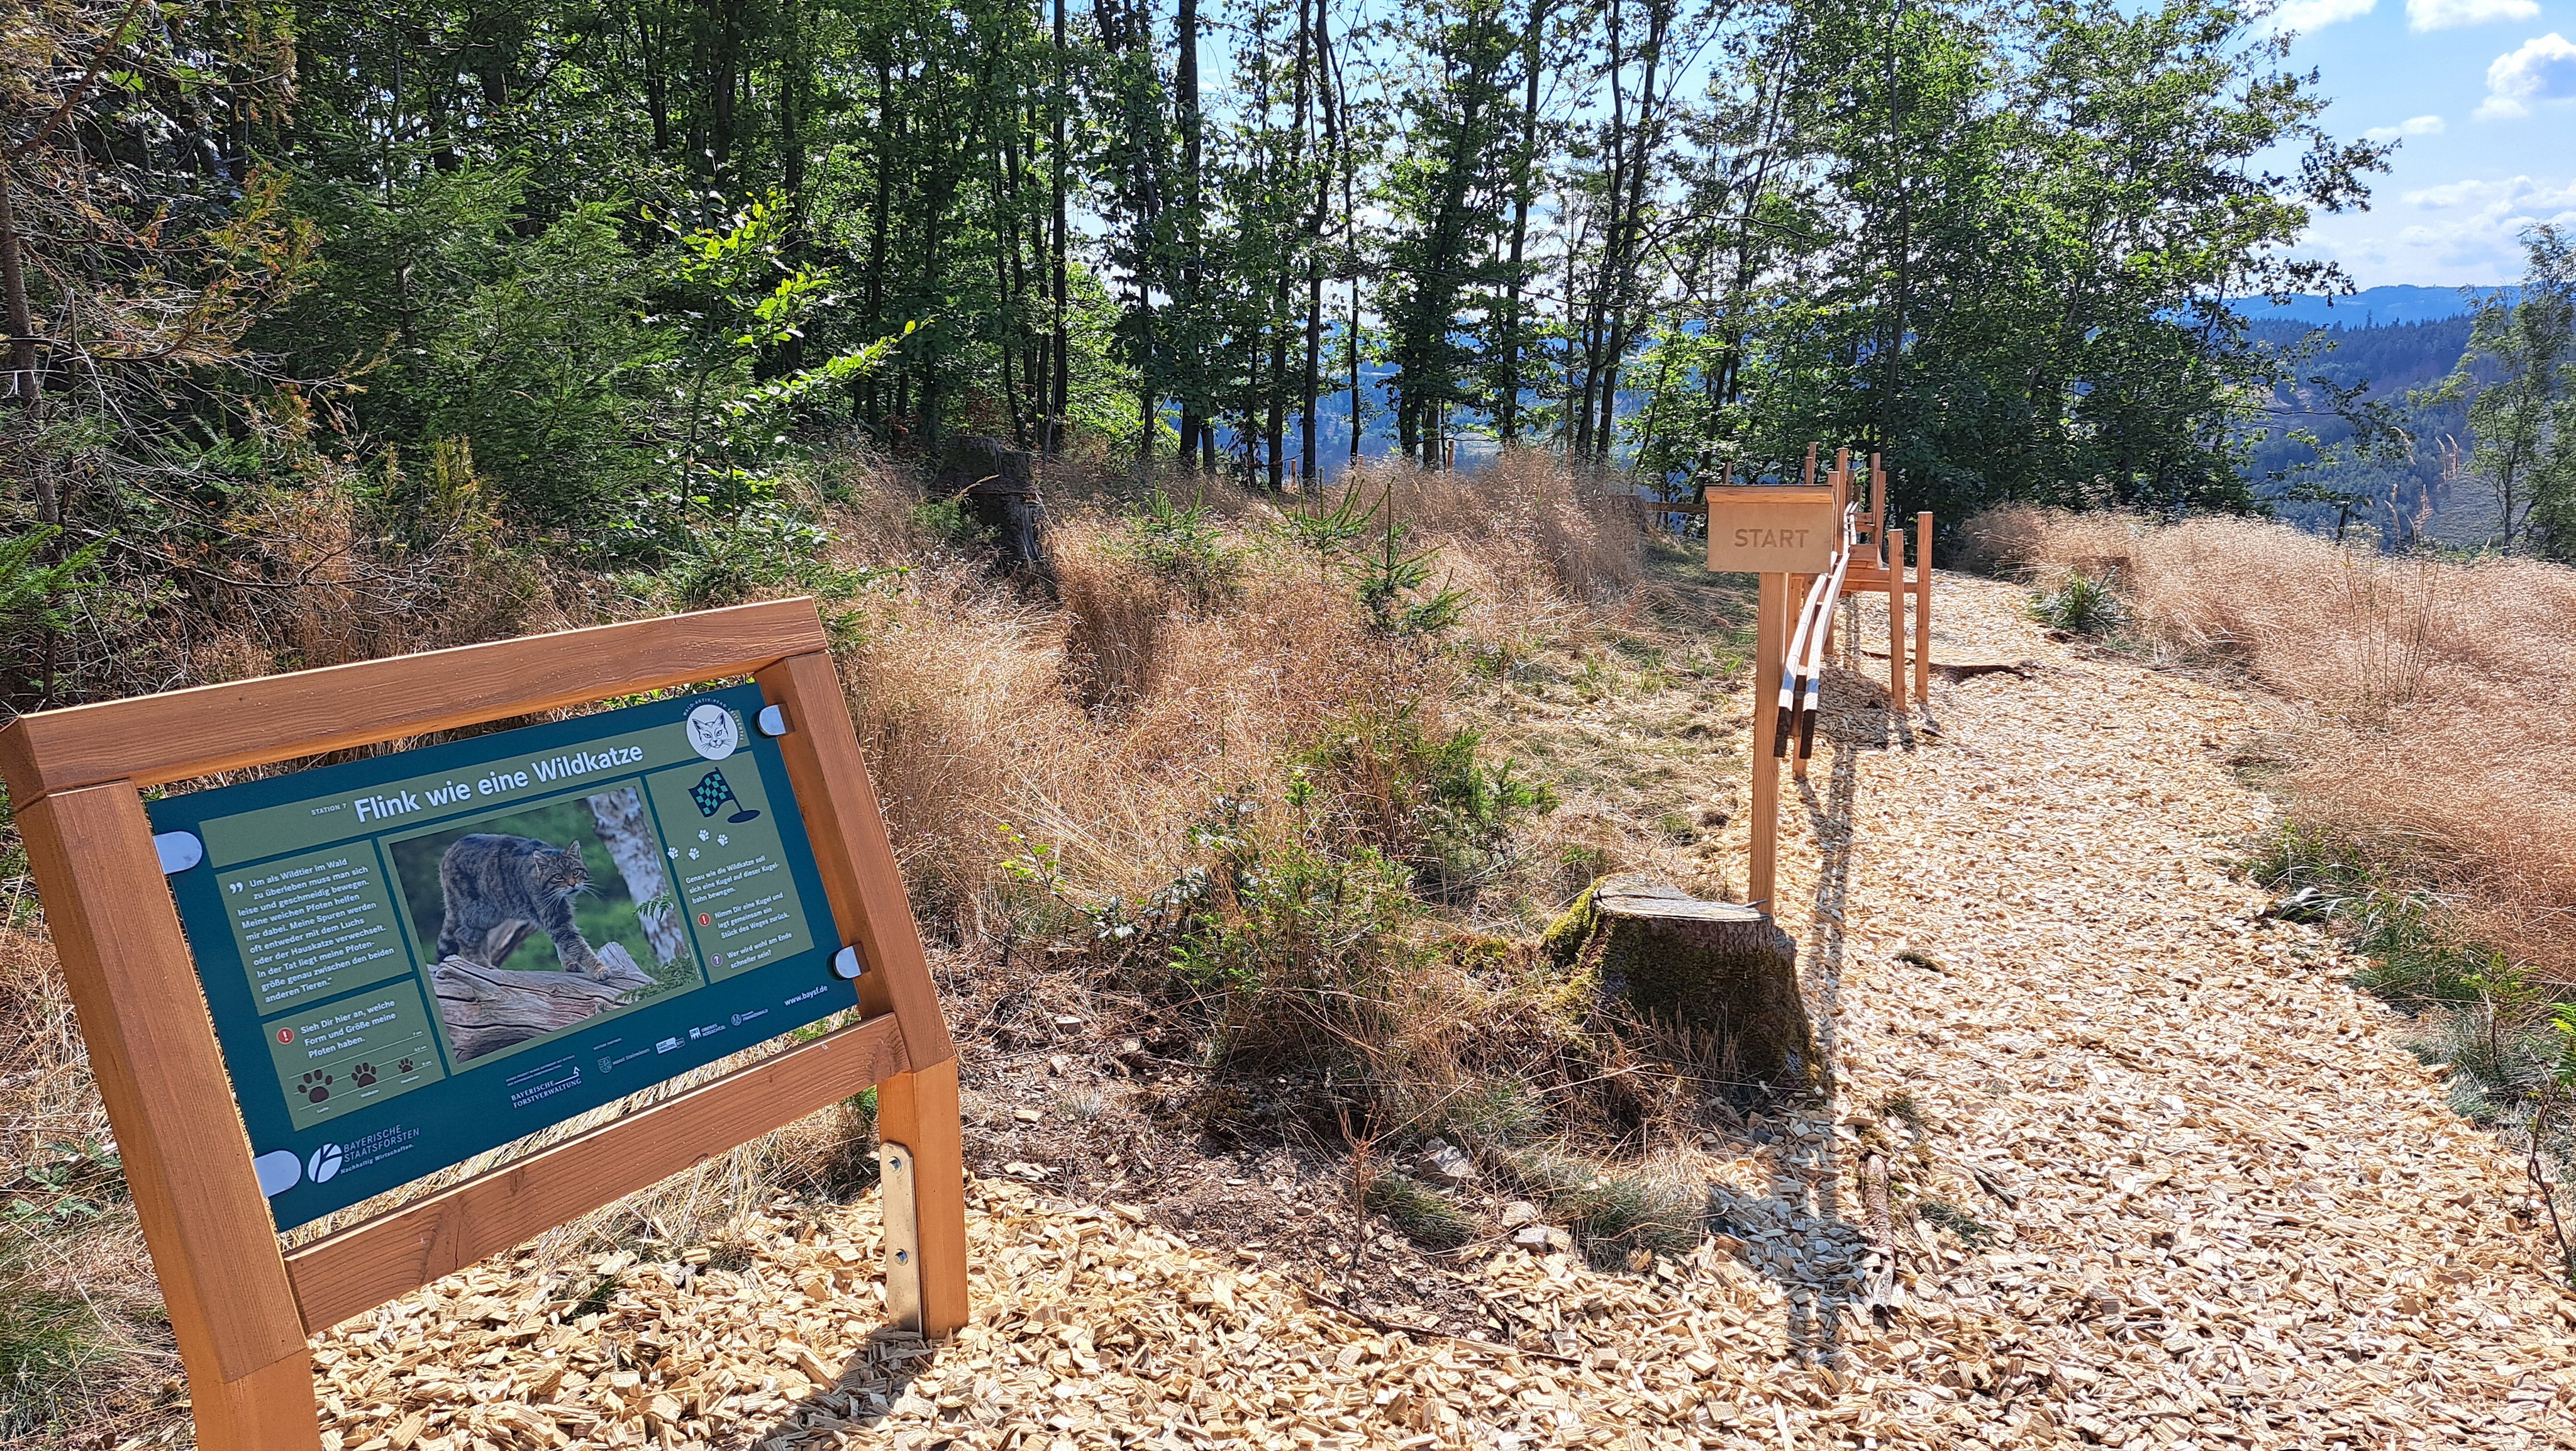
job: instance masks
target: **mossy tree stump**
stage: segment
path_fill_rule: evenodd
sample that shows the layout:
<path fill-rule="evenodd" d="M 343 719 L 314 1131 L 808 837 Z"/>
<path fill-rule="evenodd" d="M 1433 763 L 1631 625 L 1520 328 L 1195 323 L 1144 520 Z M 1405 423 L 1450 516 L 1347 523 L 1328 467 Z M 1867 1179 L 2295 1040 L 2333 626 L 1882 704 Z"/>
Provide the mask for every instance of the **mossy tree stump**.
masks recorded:
<path fill-rule="evenodd" d="M 1796 943 L 1766 915 L 1753 907 L 1699 899 L 1645 876 L 1623 875 L 1600 878 L 1546 933 L 1542 944 L 1558 962 L 1596 980 L 1653 1018 L 1716 1034 L 1729 1043 L 1739 1080 L 1794 1091 L 1821 1091 L 1830 1083 L 1830 1067 L 1819 1054 L 1796 974 Z"/>

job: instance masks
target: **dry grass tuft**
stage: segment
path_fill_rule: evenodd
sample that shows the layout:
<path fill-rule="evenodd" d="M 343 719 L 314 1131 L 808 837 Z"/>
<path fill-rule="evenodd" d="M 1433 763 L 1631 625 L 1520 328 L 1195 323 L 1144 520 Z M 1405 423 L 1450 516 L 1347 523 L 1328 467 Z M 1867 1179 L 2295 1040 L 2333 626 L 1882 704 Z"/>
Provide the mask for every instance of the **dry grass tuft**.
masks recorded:
<path fill-rule="evenodd" d="M 2576 987 L 2576 854 L 2564 848 L 2564 823 L 2576 817 L 2576 781 L 2563 764 L 2576 756 L 2576 570 L 2527 560 L 2387 556 L 2343 547 L 2276 523 L 2206 518 L 2162 526 L 2118 515 L 2076 516 L 2018 507 L 1989 514 L 1966 526 L 1972 544 L 1989 564 L 2045 581 L 2090 560 L 2122 558 L 2121 581 L 2145 638 L 2182 661 L 2226 664 L 2281 695 L 2290 708 L 2287 765 L 2278 781 L 2297 821 L 2360 844 L 2401 877 L 2431 884 L 2459 926 L 2557 984 Z"/>

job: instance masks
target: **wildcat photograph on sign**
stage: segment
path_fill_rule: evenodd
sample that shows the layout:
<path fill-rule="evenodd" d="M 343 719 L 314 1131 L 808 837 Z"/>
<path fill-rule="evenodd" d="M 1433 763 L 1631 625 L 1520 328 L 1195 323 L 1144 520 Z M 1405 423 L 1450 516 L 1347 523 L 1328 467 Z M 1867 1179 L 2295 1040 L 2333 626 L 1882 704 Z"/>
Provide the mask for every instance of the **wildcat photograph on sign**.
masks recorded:
<path fill-rule="evenodd" d="M 625 784 L 609 791 L 461 823 L 387 844 L 418 942 L 433 943 L 439 1014 L 460 1063 L 521 1046 L 699 982 L 681 932 L 680 913 L 637 787 Z M 492 992 L 454 991 L 455 986 L 491 984 L 496 973 L 513 986 L 556 989 L 544 995 L 545 1012 L 518 1011 L 495 1023 Z M 528 984 L 523 974 L 568 973 L 581 982 Z"/>

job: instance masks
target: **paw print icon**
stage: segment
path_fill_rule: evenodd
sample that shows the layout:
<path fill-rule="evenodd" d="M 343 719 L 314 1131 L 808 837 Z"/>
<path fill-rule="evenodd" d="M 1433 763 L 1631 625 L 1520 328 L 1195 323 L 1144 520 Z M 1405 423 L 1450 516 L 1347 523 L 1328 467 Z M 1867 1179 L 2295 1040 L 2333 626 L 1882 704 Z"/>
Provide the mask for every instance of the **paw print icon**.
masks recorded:
<path fill-rule="evenodd" d="M 719 834 L 716 838 L 717 845 L 722 846 L 729 844 L 729 836 L 725 834 Z"/>
<path fill-rule="evenodd" d="M 378 1071 L 374 1065 L 361 1061 L 352 1068 L 352 1078 L 354 1085 L 362 1089 L 370 1087 L 378 1080 Z"/>
<path fill-rule="evenodd" d="M 320 1104 L 328 1098 L 330 1086 L 334 1081 L 332 1075 L 318 1071 L 310 1071 L 303 1074 L 296 1091 L 302 1094 L 311 1104 Z"/>
<path fill-rule="evenodd" d="M 412 1058 L 407 1057 L 400 1060 L 397 1066 L 398 1074 L 410 1074 L 416 1070 L 416 1061 Z"/>

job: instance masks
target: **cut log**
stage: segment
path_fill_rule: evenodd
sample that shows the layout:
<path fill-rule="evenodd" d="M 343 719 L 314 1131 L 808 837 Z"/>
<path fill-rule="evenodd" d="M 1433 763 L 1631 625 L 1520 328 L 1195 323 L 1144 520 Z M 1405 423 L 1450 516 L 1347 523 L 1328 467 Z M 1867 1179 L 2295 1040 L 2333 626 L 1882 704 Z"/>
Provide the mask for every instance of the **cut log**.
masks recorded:
<path fill-rule="evenodd" d="M 432 987 L 457 1060 L 466 1061 L 579 1023 L 632 1001 L 636 983 L 620 984 L 566 972 L 521 972 L 493 968 L 459 955 L 448 955 L 431 972 Z M 613 977 L 630 974 L 644 986 L 651 984 L 623 948 L 613 942 L 601 956 Z"/>
<path fill-rule="evenodd" d="M 1796 944 L 1766 913 L 1750 906 L 1702 900 L 1643 876 L 1623 875 L 1598 880 L 1547 932 L 1542 943 L 1561 965 L 1598 978 L 1604 991 L 1617 994 L 1651 1017 L 1722 1036 L 1742 1082 L 1795 1091 L 1821 1091 L 1830 1083 L 1830 1067 L 1819 1054 L 1796 974 Z"/>

